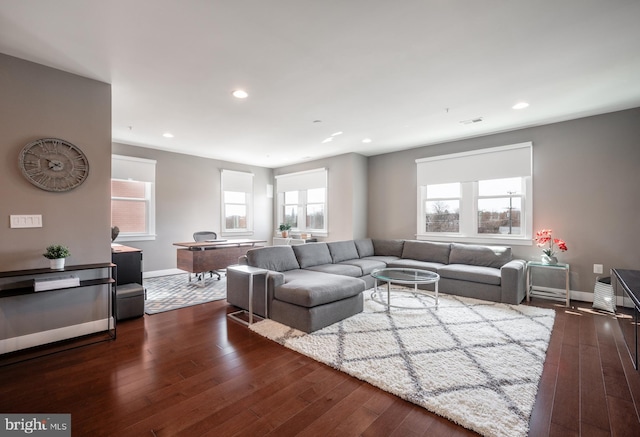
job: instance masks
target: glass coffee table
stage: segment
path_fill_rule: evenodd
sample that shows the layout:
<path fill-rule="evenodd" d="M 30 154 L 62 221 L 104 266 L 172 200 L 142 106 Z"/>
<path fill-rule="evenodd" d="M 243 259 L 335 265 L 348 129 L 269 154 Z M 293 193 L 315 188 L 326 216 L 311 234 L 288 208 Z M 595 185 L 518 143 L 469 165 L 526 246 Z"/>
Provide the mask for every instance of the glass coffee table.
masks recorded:
<path fill-rule="evenodd" d="M 391 307 L 398 308 L 407 308 L 416 309 L 413 307 L 409 307 L 391 304 L 391 284 L 414 285 L 413 289 L 403 290 L 394 288 L 393 293 L 401 293 L 405 294 L 410 293 L 424 295 L 434 298 L 436 309 L 438 305 L 438 283 L 440 276 L 433 272 L 425 270 L 409 268 L 383 268 L 373 270 L 371 275 L 375 280 L 374 290 L 371 297 L 374 301 L 387 306 L 387 312 Z M 383 298 L 378 287 L 378 281 L 387 282 L 386 288 L 387 296 L 386 302 Z M 419 289 L 418 286 L 423 284 L 434 284 L 434 292 L 426 290 Z"/>

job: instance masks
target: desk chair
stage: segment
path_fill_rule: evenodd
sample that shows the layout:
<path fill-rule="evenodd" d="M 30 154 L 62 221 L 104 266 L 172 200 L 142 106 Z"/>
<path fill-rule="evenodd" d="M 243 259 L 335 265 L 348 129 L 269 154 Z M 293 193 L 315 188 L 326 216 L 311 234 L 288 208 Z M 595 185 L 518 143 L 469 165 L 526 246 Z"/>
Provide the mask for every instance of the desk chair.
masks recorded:
<path fill-rule="evenodd" d="M 217 234 L 212 231 L 198 231 L 193 234 L 193 238 L 195 242 L 201 242 L 215 240 L 217 239 Z M 217 280 L 221 280 L 221 274 L 215 271 L 209 271 L 211 278 L 214 274 L 217 275 Z M 198 278 L 204 282 L 204 277 L 205 273 L 200 273 L 196 274 L 196 278 Z"/>

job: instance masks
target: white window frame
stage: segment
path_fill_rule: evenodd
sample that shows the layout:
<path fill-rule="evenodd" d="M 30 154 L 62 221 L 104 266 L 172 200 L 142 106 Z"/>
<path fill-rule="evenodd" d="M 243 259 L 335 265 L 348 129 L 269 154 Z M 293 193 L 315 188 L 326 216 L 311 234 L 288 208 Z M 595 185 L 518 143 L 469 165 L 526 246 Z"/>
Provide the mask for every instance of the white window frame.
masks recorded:
<path fill-rule="evenodd" d="M 533 231 L 532 160 L 532 143 L 528 142 L 506 146 L 420 159 L 416 160 L 417 168 L 417 229 L 416 238 L 420 240 L 442 241 L 447 242 L 451 241 L 488 244 L 532 245 Z M 518 235 L 498 234 L 481 234 L 477 232 L 478 224 L 478 181 L 507 178 L 518 177 L 523 178 L 523 186 L 521 212 L 521 225 L 522 233 Z M 426 232 L 426 217 L 427 185 L 460 181 L 461 186 L 459 233 Z M 518 162 L 513 161 L 514 156 Z"/>
<path fill-rule="evenodd" d="M 298 232 L 310 234 L 313 236 L 328 236 L 328 172 L 326 168 L 320 168 L 311 170 L 281 175 L 276 176 L 277 194 L 276 199 L 277 219 L 276 228 L 280 224 L 284 222 L 284 192 L 298 191 L 298 226 L 290 230 L 293 232 Z M 306 228 L 307 204 L 307 189 L 324 188 L 324 197 L 323 201 L 324 213 L 323 228 L 319 229 L 315 228 Z M 274 232 L 278 232 L 277 228 Z"/>
<path fill-rule="evenodd" d="M 254 234 L 253 219 L 254 212 L 253 203 L 253 187 L 254 173 L 223 169 L 221 172 L 221 236 L 249 236 Z M 246 228 L 240 229 L 226 229 L 226 209 L 227 205 L 241 205 L 236 203 L 225 203 L 225 191 L 232 192 L 241 192 L 245 193 L 245 203 L 241 204 L 246 207 Z"/>
<path fill-rule="evenodd" d="M 135 181 L 145 183 L 145 200 L 147 213 L 145 218 L 146 224 L 146 232 L 142 233 L 134 233 L 120 232 L 117 238 L 117 242 L 136 241 L 150 241 L 156 239 L 155 193 L 155 186 L 156 160 L 118 155 L 112 155 L 112 171 L 111 180 Z M 111 196 L 111 200 L 131 200 L 126 198 L 120 198 Z"/>

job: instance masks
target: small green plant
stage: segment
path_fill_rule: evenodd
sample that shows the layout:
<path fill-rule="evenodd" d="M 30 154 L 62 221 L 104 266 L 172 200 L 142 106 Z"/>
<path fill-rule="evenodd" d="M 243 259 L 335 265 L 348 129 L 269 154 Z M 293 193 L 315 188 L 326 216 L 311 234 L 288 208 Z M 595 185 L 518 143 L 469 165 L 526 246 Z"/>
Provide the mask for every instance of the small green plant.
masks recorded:
<path fill-rule="evenodd" d="M 287 231 L 291 229 L 292 225 L 287 223 L 285 224 L 280 224 L 279 227 L 279 231 Z"/>
<path fill-rule="evenodd" d="M 57 259 L 69 257 L 71 254 L 68 248 L 62 245 L 55 244 L 47 247 L 45 252 L 43 256 L 48 259 Z"/>

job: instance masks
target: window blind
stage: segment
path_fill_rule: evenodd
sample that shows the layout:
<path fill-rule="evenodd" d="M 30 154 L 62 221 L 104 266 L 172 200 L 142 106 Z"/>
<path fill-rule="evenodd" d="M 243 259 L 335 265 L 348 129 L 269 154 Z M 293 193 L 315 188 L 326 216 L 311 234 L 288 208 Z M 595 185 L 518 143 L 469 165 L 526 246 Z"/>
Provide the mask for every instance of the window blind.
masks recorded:
<path fill-rule="evenodd" d="M 253 193 L 253 173 L 242 172 L 223 169 L 222 172 L 222 185 L 223 191 L 242 192 L 249 193 Z"/>
<path fill-rule="evenodd" d="M 425 186 L 431 184 L 462 182 L 532 176 L 532 142 L 527 142 L 513 145 L 479 150 L 469 152 L 445 155 L 420 159 L 416 160 L 417 168 L 417 186 Z"/>
<path fill-rule="evenodd" d="M 296 191 L 327 187 L 327 170 L 323 168 L 300 172 L 280 175 L 276 176 L 277 188 L 277 192 L 280 193 L 290 191 Z"/>
<path fill-rule="evenodd" d="M 155 183 L 155 174 L 156 160 L 124 156 L 120 155 L 112 155 L 112 179 L 130 180 Z"/>

